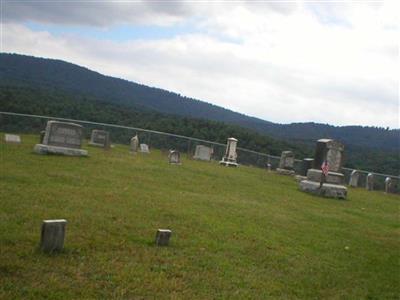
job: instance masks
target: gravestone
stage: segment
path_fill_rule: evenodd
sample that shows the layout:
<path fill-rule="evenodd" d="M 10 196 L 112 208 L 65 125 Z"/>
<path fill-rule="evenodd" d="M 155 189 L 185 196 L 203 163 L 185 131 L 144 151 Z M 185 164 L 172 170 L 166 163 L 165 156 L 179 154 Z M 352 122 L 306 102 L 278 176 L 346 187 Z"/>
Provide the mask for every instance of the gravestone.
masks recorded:
<path fill-rule="evenodd" d="M 225 154 L 221 161 L 219 162 L 221 165 L 237 167 L 238 165 L 236 161 L 237 157 L 236 149 L 238 140 L 232 137 L 230 138 L 228 138 L 227 143 Z"/>
<path fill-rule="evenodd" d="M 181 164 L 180 159 L 180 152 L 176 150 L 170 150 L 169 153 L 168 157 L 170 165 L 171 164 Z"/>
<path fill-rule="evenodd" d="M 390 177 L 386 177 L 385 180 L 385 191 L 386 193 L 390 193 L 391 191 L 392 183 L 392 179 Z"/>
<path fill-rule="evenodd" d="M 63 219 L 58 220 L 44 220 L 42 224 L 41 231 L 40 249 L 45 252 L 49 253 L 62 250 L 64 245 L 65 233 L 65 229 L 67 221 Z"/>
<path fill-rule="evenodd" d="M 158 246 L 167 246 L 169 243 L 170 238 L 172 234 L 172 231 L 168 229 L 158 229 L 156 234 L 155 243 Z"/>
<path fill-rule="evenodd" d="M 83 133 L 83 127 L 77 124 L 64 122 L 54 121 L 48 121 L 46 127 L 45 133 L 43 138 L 42 143 L 35 145 L 34 150 L 36 153 L 43 154 L 58 154 L 72 156 L 88 156 L 88 151 L 81 149 Z"/>
<path fill-rule="evenodd" d="M 269 163 L 266 164 L 267 170 L 269 173 L 271 170 L 271 164 Z"/>
<path fill-rule="evenodd" d="M 210 161 L 213 153 L 213 148 L 202 145 L 197 145 L 195 151 L 193 158 L 199 160 Z"/>
<path fill-rule="evenodd" d="M 357 187 L 358 185 L 359 178 L 360 174 L 361 173 L 356 170 L 353 170 L 351 173 L 349 182 L 349 186 L 353 187 Z"/>
<path fill-rule="evenodd" d="M 150 147 L 146 144 L 140 144 L 140 152 L 143 153 L 150 153 L 149 148 Z"/>
<path fill-rule="evenodd" d="M 21 139 L 19 135 L 9 134 L 5 134 L 5 142 L 8 143 L 13 143 L 17 144 L 21 143 Z"/>
<path fill-rule="evenodd" d="M 111 146 L 110 135 L 108 131 L 107 131 L 95 129 L 91 131 L 91 138 L 88 144 L 92 146 L 100 147 L 105 149 L 109 149 Z"/>
<path fill-rule="evenodd" d="M 300 189 L 306 192 L 322 196 L 334 198 L 345 199 L 347 196 L 347 188 L 343 185 L 344 179 L 344 175 L 340 173 L 343 160 L 344 147 L 340 142 L 329 139 L 321 139 L 317 141 L 315 152 L 313 167 L 307 171 L 307 179 L 300 181 L 299 185 Z M 322 163 L 326 160 L 330 169 L 326 177 L 324 176 L 321 169 Z"/>
<path fill-rule="evenodd" d="M 42 144 L 43 142 L 46 131 L 44 130 L 42 131 L 40 131 L 39 142 L 39 144 Z"/>
<path fill-rule="evenodd" d="M 367 177 L 366 178 L 366 189 L 370 191 L 372 191 L 374 188 L 374 175 L 372 173 L 368 173 Z"/>
<path fill-rule="evenodd" d="M 295 173 L 294 168 L 293 170 L 294 164 L 294 155 L 292 151 L 283 151 L 281 154 L 280 163 L 279 161 L 279 166 L 276 170 L 279 174 L 286 175 L 294 175 Z"/>
<path fill-rule="evenodd" d="M 130 150 L 132 153 L 136 153 L 138 151 L 139 145 L 139 139 L 137 135 L 135 135 L 135 136 L 131 138 L 130 143 Z"/>
<path fill-rule="evenodd" d="M 300 175 L 305 176 L 307 176 L 307 171 L 313 167 L 314 159 L 312 158 L 304 158 L 302 162 L 301 173 Z"/>

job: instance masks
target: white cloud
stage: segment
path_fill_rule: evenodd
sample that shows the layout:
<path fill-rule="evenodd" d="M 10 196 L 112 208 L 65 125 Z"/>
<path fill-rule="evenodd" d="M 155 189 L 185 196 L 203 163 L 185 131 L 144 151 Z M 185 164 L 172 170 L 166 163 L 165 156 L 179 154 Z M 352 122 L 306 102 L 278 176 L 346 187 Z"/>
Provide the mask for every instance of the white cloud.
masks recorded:
<path fill-rule="evenodd" d="M 199 33 L 182 34 L 168 39 L 115 41 L 84 38 L 78 34 L 73 35 L 51 34 L 45 31 L 34 31 L 10 17 L 4 26 L 3 47 L 5 52 L 14 52 L 61 59 L 82 65 L 103 73 L 170 90 L 268 120 L 282 123 L 312 121 L 342 125 L 354 124 L 399 127 L 399 105 L 398 30 L 394 13 L 390 5 L 352 5 L 321 8 L 322 4 L 311 9 L 306 5 L 262 5 L 254 3 L 244 5 L 236 4 L 181 4 L 176 12 L 170 7 L 159 9 L 142 4 L 145 17 L 140 20 L 144 23 L 151 13 L 156 15 L 159 24 L 194 18 L 198 20 L 196 24 Z M 121 22 L 135 22 L 118 10 L 108 21 L 110 25 L 114 16 L 122 16 Z M 66 16 L 61 22 L 80 22 L 74 14 L 69 20 Z M 43 18 L 47 22 L 57 22 L 39 15 L 34 18 Z M 104 7 L 96 5 L 96 12 L 102 12 Z"/>

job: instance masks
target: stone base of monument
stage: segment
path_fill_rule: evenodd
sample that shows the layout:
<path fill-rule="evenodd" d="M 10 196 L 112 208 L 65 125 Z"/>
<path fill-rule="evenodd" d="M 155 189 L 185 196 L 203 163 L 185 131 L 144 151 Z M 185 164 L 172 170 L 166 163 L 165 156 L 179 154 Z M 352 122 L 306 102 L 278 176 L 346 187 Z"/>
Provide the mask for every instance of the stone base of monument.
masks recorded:
<path fill-rule="evenodd" d="M 307 178 L 306 176 L 299 175 L 295 175 L 295 180 L 298 182 L 308 179 Z"/>
<path fill-rule="evenodd" d="M 320 184 L 321 183 L 312 181 L 306 180 L 304 180 L 300 182 L 299 186 L 302 191 L 321 196 L 333 198 L 346 199 L 347 193 L 347 189 L 345 186 L 341 185 L 325 183 L 320 188 Z"/>
<path fill-rule="evenodd" d="M 106 148 L 104 144 L 96 143 L 92 142 L 88 142 L 88 145 L 96 147 Z M 111 145 L 110 146 L 111 148 Z"/>
<path fill-rule="evenodd" d="M 34 147 L 34 152 L 38 153 L 39 154 L 54 154 L 58 155 L 77 156 L 88 156 L 88 152 L 87 150 L 71 148 L 55 146 L 46 145 L 42 144 L 36 144 Z"/>
<path fill-rule="evenodd" d="M 326 177 L 325 182 L 328 183 L 333 184 L 342 185 L 344 181 L 344 175 L 341 173 L 332 172 L 328 172 L 328 174 Z M 322 170 L 314 169 L 309 169 L 307 173 L 307 179 L 311 181 L 318 182 L 318 184 L 321 180 L 322 174 Z"/>
<path fill-rule="evenodd" d="M 230 167 L 238 167 L 238 165 L 235 161 L 231 161 L 224 158 L 219 162 L 219 164 Z"/>
<path fill-rule="evenodd" d="M 286 169 L 277 168 L 276 171 L 279 174 L 283 175 L 287 175 L 291 176 L 295 174 L 295 171 L 294 170 L 290 170 Z"/>

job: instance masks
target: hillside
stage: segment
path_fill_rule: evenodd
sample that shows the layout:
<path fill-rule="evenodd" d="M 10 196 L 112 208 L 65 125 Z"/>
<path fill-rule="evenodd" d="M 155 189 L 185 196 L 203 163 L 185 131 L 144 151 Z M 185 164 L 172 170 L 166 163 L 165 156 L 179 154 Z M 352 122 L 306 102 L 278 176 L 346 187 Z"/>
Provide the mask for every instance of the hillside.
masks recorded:
<path fill-rule="evenodd" d="M 325 124 L 307 123 L 297 123 L 284 125 L 276 124 L 228 110 L 202 101 L 185 97 L 172 92 L 139 84 L 116 78 L 105 76 L 82 67 L 63 61 L 2 53 L 0 57 L 0 83 L 8 85 L 28 85 L 37 88 L 53 88 L 73 94 L 91 97 L 99 101 L 121 105 L 138 109 L 145 108 L 168 114 L 175 114 L 186 117 L 200 118 L 233 124 L 256 130 L 261 133 L 282 139 L 299 141 L 304 144 L 311 145 L 317 139 L 321 137 L 338 139 L 348 145 L 374 149 L 396 151 L 400 148 L 400 130 L 387 130 L 383 128 L 352 126 L 338 127 Z"/>
<path fill-rule="evenodd" d="M 171 299 L 396 299 L 399 294 L 399 259 L 398 210 L 399 196 L 367 191 L 363 189 L 350 189 L 347 201 L 319 198 L 299 191 L 293 179 L 245 166 L 236 169 L 221 167 L 216 164 L 183 159 L 183 165 L 170 166 L 165 155 L 154 149 L 150 155 L 130 155 L 127 146 L 118 145 L 110 151 L 86 147 L 91 157 L 85 158 L 34 155 L 31 151 L 39 136 L 22 135 L 22 145 L 9 145 L 0 140 L 1 165 L 0 182 L 2 208 L 0 212 L 0 299 Z M 68 220 L 64 253 L 45 255 L 37 250 L 42 220 L 64 218 Z M 156 228 L 170 228 L 173 232 L 170 247 L 158 248 L 153 245 Z"/>

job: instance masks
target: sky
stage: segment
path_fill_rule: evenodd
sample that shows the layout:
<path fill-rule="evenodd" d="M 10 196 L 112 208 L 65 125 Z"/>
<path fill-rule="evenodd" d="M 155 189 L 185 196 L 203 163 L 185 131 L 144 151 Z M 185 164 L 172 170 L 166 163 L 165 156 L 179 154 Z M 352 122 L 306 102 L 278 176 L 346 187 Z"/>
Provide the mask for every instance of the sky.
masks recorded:
<path fill-rule="evenodd" d="M 358 125 L 400 128 L 399 81 L 400 76 L 399 43 L 399 23 L 400 1 L 175 1 L 121 1 L 1 0 L 1 36 L 0 51 L 59 59 L 80 65 L 101 73 L 168 90 L 230 109 L 242 113 L 276 123 L 315 122 L 336 125 Z"/>

